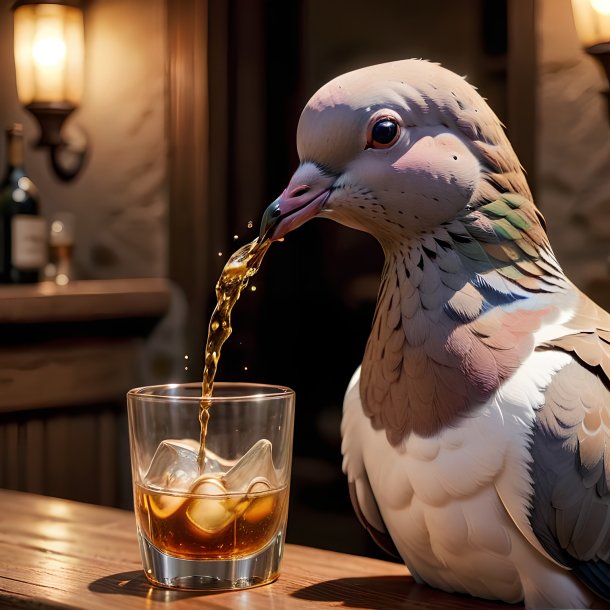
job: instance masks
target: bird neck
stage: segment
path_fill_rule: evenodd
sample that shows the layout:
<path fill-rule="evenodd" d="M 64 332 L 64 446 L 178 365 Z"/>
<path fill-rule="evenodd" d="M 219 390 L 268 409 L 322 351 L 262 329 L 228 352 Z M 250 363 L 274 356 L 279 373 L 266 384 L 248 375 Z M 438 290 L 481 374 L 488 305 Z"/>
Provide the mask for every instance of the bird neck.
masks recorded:
<path fill-rule="evenodd" d="M 428 437 L 436 434 L 487 400 L 534 349 L 534 333 L 545 323 L 559 314 L 553 297 L 568 290 L 568 283 L 555 260 L 533 205 L 518 198 L 519 208 L 511 199 L 486 211 L 479 208 L 439 228 L 386 248 L 386 259 L 373 326 L 363 360 L 360 389 L 364 410 L 376 428 L 384 428 L 392 445 L 399 445 L 411 432 Z"/>

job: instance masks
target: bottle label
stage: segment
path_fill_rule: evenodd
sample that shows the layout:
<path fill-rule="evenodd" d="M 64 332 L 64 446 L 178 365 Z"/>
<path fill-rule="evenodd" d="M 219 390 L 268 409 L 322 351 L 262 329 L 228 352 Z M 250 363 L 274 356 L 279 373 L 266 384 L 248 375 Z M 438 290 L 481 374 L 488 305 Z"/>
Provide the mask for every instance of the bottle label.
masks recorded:
<path fill-rule="evenodd" d="M 12 265 L 19 270 L 30 270 L 41 269 L 47 262 L 46 224 L 44 219 L 38 216 L 19 214 L 13 216 L 11 220 L 12 246 L 11 250 Z"/>

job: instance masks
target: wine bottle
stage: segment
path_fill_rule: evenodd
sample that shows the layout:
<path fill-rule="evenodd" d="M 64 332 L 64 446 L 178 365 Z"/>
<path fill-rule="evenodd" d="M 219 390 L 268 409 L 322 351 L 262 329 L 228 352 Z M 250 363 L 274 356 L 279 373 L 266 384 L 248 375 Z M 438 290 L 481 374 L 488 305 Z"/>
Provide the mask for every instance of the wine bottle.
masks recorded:
<path fill-rule="evenodd" d="M 33 283 L 39 281 L 41 271 L 47 261 L 48 253 L 46 223 L 39 213 L 38 192 L 31 179 L 27 177 L 24 167 L 24 150 L 22 125 L 16 124 L 6 131 L 6 172 L 0 187 L 0 281 L 6 283 Z"/>

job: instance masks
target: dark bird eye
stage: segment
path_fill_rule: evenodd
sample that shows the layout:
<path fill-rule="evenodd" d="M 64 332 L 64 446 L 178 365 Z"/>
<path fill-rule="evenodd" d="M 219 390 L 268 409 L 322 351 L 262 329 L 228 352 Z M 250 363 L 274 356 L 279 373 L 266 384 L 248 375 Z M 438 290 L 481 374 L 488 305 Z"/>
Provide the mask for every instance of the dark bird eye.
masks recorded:
<path fill-rule="evenodd" d="M 374 123 L 371 129 L 368 146 L 374 148 L 387 148 L 395 142 L 399 133 L 399 126 L 395 119 L 385 117 Z"/>

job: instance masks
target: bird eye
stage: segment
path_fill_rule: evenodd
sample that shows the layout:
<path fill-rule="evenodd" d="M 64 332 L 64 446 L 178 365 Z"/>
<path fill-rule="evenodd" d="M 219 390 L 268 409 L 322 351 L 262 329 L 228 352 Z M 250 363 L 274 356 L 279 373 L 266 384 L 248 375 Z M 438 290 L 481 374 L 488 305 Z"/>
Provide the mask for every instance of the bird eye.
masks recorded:
<path fill-rule="evenodd" d="M 393 144 L 397 140 L 399 133 L 399 125 L 395 119 L 389 117 L 385 117 L 373 123 L 368 140 L 367 147 L 372 148 L 387 148 Z"/>

